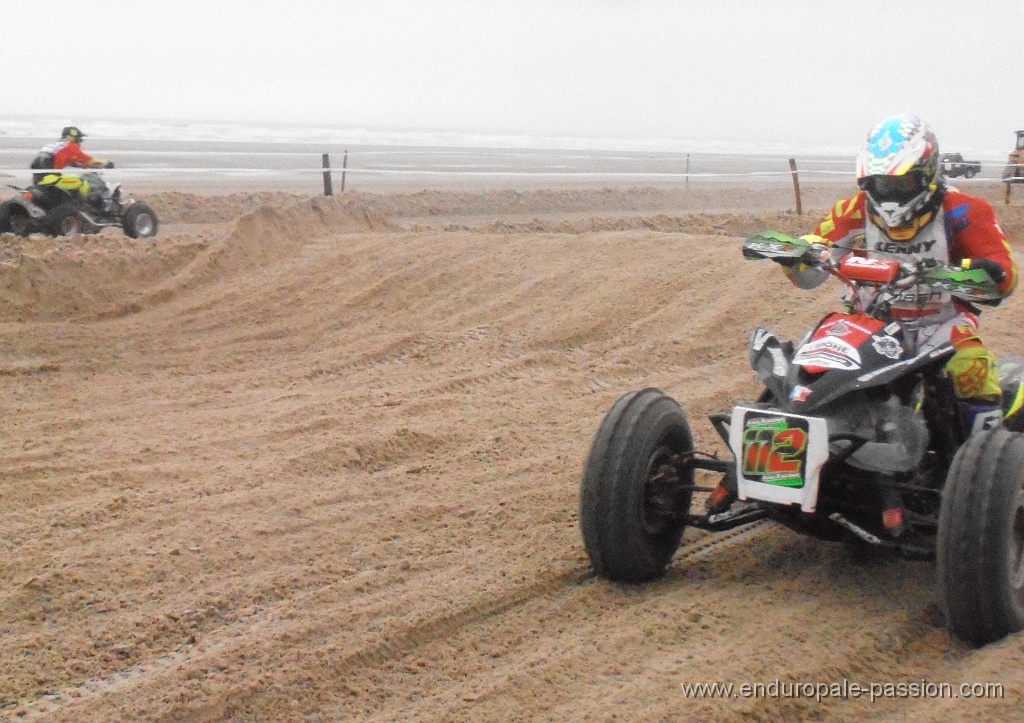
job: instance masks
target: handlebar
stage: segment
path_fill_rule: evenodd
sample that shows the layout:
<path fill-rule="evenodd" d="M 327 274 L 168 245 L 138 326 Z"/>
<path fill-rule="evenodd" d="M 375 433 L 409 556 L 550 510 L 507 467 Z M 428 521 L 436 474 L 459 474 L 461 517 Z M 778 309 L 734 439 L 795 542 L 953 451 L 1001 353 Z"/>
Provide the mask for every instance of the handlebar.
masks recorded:
<path fill-rule="evenodd" d="M 982 268 L 964 268 L 932 258 L 925 258 L 909 260 L 884 259 L 844 256 L 842 262 L 835 261 L 830 253 L 822 259 L 821 268 L 837 278 L 850 288 L 855 306 L 860 303 L 860 290 L 866 287 L 873 287 L 877 290 L 874 298 L 865 305 L 870 307 L 891 301 L 899 293 L 917 286 L 925 286 L 948 292 L 951 296 L 968 303 L 997 303 L 1002 297 L 997 282 L 988 271 Z"/>
<path fill-rule="evenodd" d="M 838 260 L 832 257 L 837 247 L 815 242 L 805 238 L 793 238 L 777 232 L 767 231 L 744 241 L 743 255 L 751 259 L 770 259 L 790 268 L 800 265 L 820 269 L 835 277 L 850 289 L 852 303 L 862 311 L 864 306 L 871 308 L 887 304 L 902 292 L 917 286 L 927 286 L 947 292 L 952 296 L 969 303 L 997 303 L 1002 298 L 996 278 L 979 261 L 969 269 L 951 265 L 934 258 L 909 259 L 882 252 L 855 255 L 845 252 Z M 863 289 L 874 289 L 874 296 L 862 305 L 861 293 Z M 854 250 L 849 248 L 839 248 L 846 252 Z"/>

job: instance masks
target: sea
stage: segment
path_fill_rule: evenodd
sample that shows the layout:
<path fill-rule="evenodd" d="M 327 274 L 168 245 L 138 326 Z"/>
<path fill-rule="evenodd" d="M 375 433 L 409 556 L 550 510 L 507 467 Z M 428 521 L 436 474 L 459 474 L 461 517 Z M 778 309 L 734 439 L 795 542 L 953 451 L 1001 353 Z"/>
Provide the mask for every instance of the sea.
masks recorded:
<path fill-rule="evenodd" d="M 328 168 L 333 183 L 374 187 L 394 185 L 490 185 L 673 184 L 708 181 L 723 183 L 790 182 L 795 167 L 801 179 L 849 183 L 854 171 L 856 148 L 700 140 L 551 137 L 290 124 L 197 122 L 193 121 L 90 118 L 75 121 L 87 135 L 85 148 L 90 154 L 116 162 L 118 180 L 178 177 L 185 179 L 245 179 L 289 187 L 318 183 Z M 28 165 L 41 146 L 55 139 L 69 120 L 53 117 L 0 116 L 0 182 L 27 181 Z M 1006 153 L 993 152 L 983 160 L 983 176 L 998 177 Z"/>

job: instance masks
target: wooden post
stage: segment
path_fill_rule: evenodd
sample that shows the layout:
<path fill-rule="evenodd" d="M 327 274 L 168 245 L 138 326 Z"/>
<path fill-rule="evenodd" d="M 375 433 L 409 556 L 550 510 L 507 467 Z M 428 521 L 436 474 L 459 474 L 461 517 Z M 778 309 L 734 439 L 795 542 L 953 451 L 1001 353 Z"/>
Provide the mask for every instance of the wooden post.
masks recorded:
<path fill-rule="evenodd" d="M 686 159 L 686 168 L 685 185 L 685 189 L 688 189 L 689 183 L 690 158 L 690 154 L 687 154 Z"/>
<path fill-rule="evenodd" d="M 1010 203 L 1011 189 L 1011 183 L 1007 182 L 1006 185 L 1004 204 L 1008 205 Z"/>
<path fill-rule="evenodd" d="M 330 165 L 329 154 L 325 153 L 322 156 L 322 167 L 324 170 L 323 174 L 324 196 L 333 196 L 331 172 L 330 171 Z"/>
<path fill-rule="evenodd" d="M 802 215 L 802 209 L 801 200 L 796 163 L 794 158 L 789 158 L 789 164 L 792 175 L 796 206 L 796 211 L 797 215 Z"/>
<path fill-rule="evenodd" d="M 341 192 L 345 192 L 345 184 L 347 164 L 347 157 L 348 153 L 347 148 L 344 152 L 343 161 L 343 168 L 341 186 Z"/>

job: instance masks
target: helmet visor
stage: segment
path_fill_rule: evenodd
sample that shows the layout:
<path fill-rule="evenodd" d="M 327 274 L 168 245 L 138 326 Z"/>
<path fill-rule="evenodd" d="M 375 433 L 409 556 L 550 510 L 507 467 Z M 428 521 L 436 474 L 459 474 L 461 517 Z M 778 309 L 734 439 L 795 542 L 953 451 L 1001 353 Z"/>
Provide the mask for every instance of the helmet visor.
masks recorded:
<path fill-rule="evenodd" d="M 865 178 L 862 183 L 862 187 L 872 198 L 877 203 L 895 203 L 901 205 L 905 205 L 914 199 L 925 190 L 925 184 L 922 176 L 918 171 L 901 175 L 875 175 Z"/>

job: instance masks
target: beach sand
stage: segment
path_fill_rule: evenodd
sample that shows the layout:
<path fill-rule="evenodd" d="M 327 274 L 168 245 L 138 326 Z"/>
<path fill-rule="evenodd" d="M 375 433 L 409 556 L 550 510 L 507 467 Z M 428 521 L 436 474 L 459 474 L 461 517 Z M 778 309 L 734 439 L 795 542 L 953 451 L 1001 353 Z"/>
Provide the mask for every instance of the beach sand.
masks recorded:
<path fill-rule="evenodd" d="M 746 359 L 747 334 L 762 323 L 793 339 L 836 305 L 837 285 L 800 293 L 770 264 L 743 261 L 738 242 L 761 228 L 806 233 L 852 183 L 806 184 L 799 216 L 789 182 L 635 186 L 361 188 L 327 198 L 312 190 L 254 188 L 229 177 L 191 186 L 175 178 L 130 188 L 155 208 L 163 227 L 153 241 L 131 240 L 113 231 L 67 240 L 0 236 L 0 620 L 0 719 L 61 721 L 162 720 L 689 720 L 1014 720 L 1022 709 L 1024 640 L 1020 635 L 975 651 L 949 637 L 938 606 L 933 563 L 857 563 L 844 548 L 768 525 L 715 546 L 692 530 L 663 580 L 639 587 L 617 585 L 593 576 L 578 530 L 579 483 L 584 459 L 603 415 L 624 391 L 658 386 L 683 404 L 702 451 L 726 453 L 705 417 L 758 392 Z M 1002 683 L 1004 696 L 990 699 L 687 698 L 682 683 L 772 683 Z M 999 354 L 1019 353 L 1024 306 L 1015 298 L 984 315 L 985 339 Z M 999 183 L 973 183 L 967 189 L 990 198 L 1017 250 L 1024 241 L 1024 200 L 1004 207 Z"/>

